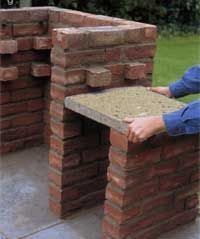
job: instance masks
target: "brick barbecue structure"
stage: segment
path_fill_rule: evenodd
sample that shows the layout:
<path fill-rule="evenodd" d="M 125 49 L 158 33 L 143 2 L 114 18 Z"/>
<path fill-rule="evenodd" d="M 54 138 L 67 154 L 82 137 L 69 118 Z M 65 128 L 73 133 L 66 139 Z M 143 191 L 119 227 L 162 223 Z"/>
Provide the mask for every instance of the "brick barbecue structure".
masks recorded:
<path fill-rule="evenodd" d="M 154 239 L 162 233 L 195 219 L 197 215 L 199 174 L 198 165 L 198 139 L 196 135 L 192 136 L 170 137 L 165 134 L 158 135 L 140 144 L 129 143 L 125 135 L 113 128 L 112 129 L 65 108 L 64 103 L 65 97 L 82 93 L 94 92 L 109 88 L 129 86 L 151 86 L 153 63 L 156 47 L 156 26 L 110 17 L 51 7 L 42 8 L 27 8 L 11 10 L 0 10 L 0 116 L 1 142 L 0 149 L 2 154 L 44 143 L 49 145 L 49 205 L 52 211 L 60 217 L 64 217 L 81 208 L 87 208 L 105 201 L 102 239 Z"/>

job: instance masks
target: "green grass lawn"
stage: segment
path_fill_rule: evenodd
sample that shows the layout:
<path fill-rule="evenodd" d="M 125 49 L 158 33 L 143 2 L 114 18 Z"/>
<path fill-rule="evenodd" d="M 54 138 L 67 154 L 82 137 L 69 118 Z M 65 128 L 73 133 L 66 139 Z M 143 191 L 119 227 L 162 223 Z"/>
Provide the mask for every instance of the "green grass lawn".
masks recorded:
<path fill-rule="evenodd" d="M 171 82 L 175 81 L 181 77 L 188 68 L 192 66 L 200 63 L 200 36 L 187 36 L 185 37 L 178 37 L 162 38 L 158 39 L 157 44 L 157 53 L 155 58 L 155 62 L 153 78 L 153 85 L 156 86 L 163 85 L 163 86 L 167 85 Z M 195 99 L 199 97 L 199 95 L 191 95 L 180 99 L 186 102 L 188 102 Z"/>

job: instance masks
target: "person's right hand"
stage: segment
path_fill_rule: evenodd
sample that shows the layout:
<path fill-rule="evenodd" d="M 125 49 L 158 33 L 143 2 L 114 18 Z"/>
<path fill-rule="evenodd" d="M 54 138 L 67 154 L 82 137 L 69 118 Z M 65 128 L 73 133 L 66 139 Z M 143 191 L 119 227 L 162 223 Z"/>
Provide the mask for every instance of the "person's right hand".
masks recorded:
<path fill-rule="evenodd" d="M 171 96 L 172 98 L 172 95 L 170 91 L 169 87 L 165 86 L 167 87 L 157 86 L 159 87 L 147 87 L 148 90 L 154 92 L 164 95 L 170 98 Z"/>

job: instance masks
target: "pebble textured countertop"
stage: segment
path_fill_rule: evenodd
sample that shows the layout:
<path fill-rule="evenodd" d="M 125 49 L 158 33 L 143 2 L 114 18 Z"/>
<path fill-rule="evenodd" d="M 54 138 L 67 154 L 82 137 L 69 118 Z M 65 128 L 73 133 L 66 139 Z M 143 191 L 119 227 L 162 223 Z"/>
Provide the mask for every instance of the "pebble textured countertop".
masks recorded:
<path fill-rule="evenodd" d="M 65 102 L 65 106 L 70 109 L 87 117 L 97 121 L 110 127 L 113 127 L 121 131 L 125 131 L 126 125 L 122 120 L 126 117 L 140 117 L 154 115 L 159 115 L 168 112 L 172 112 L 184 106 L 184 104 L 176 100 L 168 98 L 162 95 L 149 91 L 144 87 L 125 87 L 123 88 L 117 88 L 113 89 L 105 90 L 96 93 L 83 94 L 67 97 L 66 96 Z"/>

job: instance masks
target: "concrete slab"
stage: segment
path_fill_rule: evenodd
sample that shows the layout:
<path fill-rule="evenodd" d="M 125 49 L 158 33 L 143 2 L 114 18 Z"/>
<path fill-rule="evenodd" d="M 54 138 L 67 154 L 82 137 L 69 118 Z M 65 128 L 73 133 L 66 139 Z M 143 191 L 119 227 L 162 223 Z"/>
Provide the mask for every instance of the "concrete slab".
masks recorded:
<path fill-rule="evenodd" d="M 138 117 L 154 115 L 160 115 L 167 112 L 172 112 L 184 106 L 184 104 L 180 102 L 173 99 L 170 99 L 162 95 L 148 91 L 145 87 L 125 87 L 123 88 L 119 88 L 111 89 L 93 93 L 76 95 L 65 98 L 65 106 L 70 109 L 78 113 L 110 127 L 114 128 L 121 132 L 125 132 L 127 129 L 127 124 L 122 121 L 126 117 Z"/>
<path fill-rule="evenodd" d="M 43 147 L 36 147 L 29 149 L 14 153 L 1 157 L 0 162 L 0 231 L 7 237 L 12 239 L 21 237 L 51 225 L 54 225 L 61 221 L 51 213 L 48 207 L 48 151 Z"/>
<path fill-rule="evenodd" d="M 42 231 L 24 238 L 25 239 L 78 239 L 100 239 L 101 237 L 101 224 L 102 218 L 98 218 L 95 214 L 95 211 L 99 209 L 96 206 L 95 208 L 87 210 L 85 210 L 80 213 L 75 214 L 72 218 L 68 218 L 61 224 L 54 226 Z M 103 211 L 103 207 L 100 207 L 101 211 Z"/>

